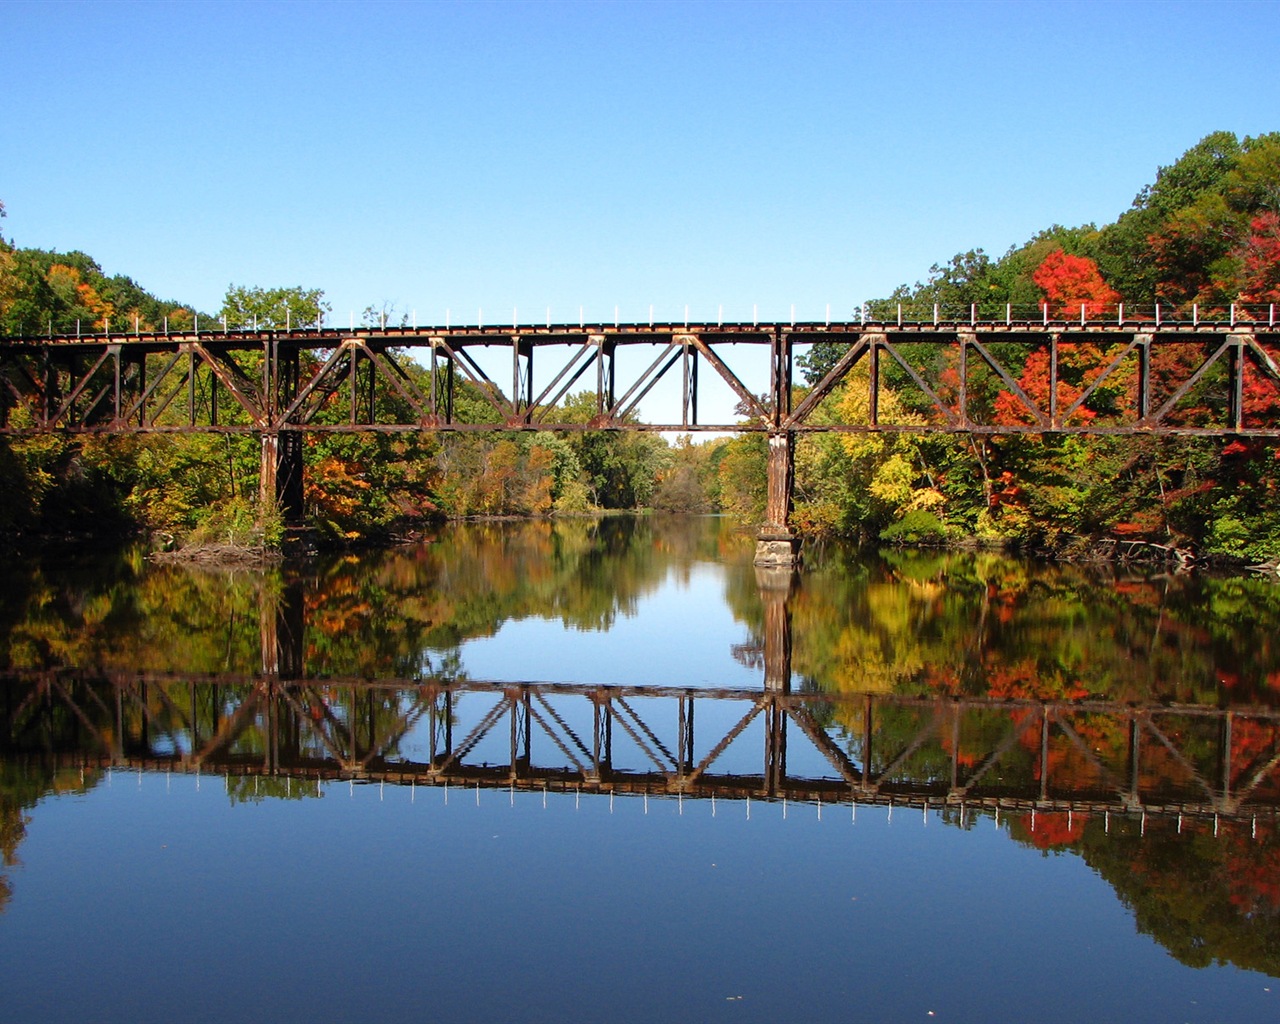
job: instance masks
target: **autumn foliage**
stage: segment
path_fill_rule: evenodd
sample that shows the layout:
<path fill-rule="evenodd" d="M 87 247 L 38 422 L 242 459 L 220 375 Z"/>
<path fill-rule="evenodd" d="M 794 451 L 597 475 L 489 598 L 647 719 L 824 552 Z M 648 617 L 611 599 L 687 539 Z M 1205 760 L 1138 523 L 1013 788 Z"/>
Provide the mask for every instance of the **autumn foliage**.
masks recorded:
<path fill-rule="evenodd" d="M 1109 309 L 1114 309 L 1121 300 L 1121 296 L 1104 281 L 1096 263 L 1090 258 L 1067 254 L 1060 248 L 1048 254 L 1032 276 L 1034 283 L 1042 290 L 1054 317 L 1068 319 L 1081 315 L 1082 307 L 1085 317 L 1097 316 Z"/>

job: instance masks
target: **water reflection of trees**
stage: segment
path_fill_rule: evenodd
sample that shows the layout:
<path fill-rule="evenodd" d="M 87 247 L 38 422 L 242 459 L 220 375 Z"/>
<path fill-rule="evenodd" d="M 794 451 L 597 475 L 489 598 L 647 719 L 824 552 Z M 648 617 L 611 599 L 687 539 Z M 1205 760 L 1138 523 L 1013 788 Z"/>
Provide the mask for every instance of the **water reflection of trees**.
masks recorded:
<path fill-rule="evenodd" d="M 302 667 L 310 675 L 416 678 L 428 670 L 446 680 L 462 674 L 458 646 L 468 638 L 493 635 L 505 621 L 538 616 L 572 628 L 605 630 L 670 576 L 690 573 L 703 560 L 724 564 L 727 598 L 752 646 L 763 648 L 764 601 L 750 564 L 750 540 L 715 521 L 656 517 L 448 527 L 434 542 L 387 552 L 318 560 L 303 573 L 202 571 L 150 565 L 135 554 L 53 568 L 20 561 L 9 569 L 0 595 L 0 669 L 70 665 L 149 672 L 258 674 L 263 666 L 263 635 L 297 602 L 305 639 Z M 886 769 L 929 722 L 934 723 L 898 768 L 923 779 L 975 771 L 1011 729 L 1008 712 L 972 710 L 962 716 L 945 698 L 970 695 L 1009 700 L 1090 700 L 1213 707 L 1275 704 L 1280 695 L 1280 593 L 1272 584 L 1246 579 L 1112 577 L 1078 567 L 1041 565 L 985 552 L 889 553 L 872 559 L 834 550 L 808 552 L 808 564 L 787 604 L 791 615 L 791 663 L 803 689 L 828 693 L 913 694 L 937 703 L 880 711 L 874 769 Z M 1034 824 L 1029 815 L 1005 820 L 1015 840 L 1046 850 L 1073 851 L 1100 873 L 1133 911 L 1139 927 L 1193 967 L 1219 961 L 1280 975 L 1280 842 L 1271 826 L 1187 820 L 1182 836 L 1167 820 L 1139 835 L 1134 822 L 1042 812 Z M 1274 737 L 1250 724 L 1246 714 L 1225 735 L 1219 724 L 1168 709 L 1158 721 L 1167 744 L 1144 732 L 1137 788 L 1157 793 L 1162 785 L 1184 784 L 1190 766 L 1212 765 L 1225 756 L 1239 768 L 1232 787 L 1276 756 Z M 1122 772 L 1134 738 L 1131 726 L 1084 710 L 1063 713 L 1078 743 L 1059 728 L 1046 742 L 1030 708 L 1001 757 L 1000 771 L 1011 785 L 1027 785 L 1044 776 L 1085 776 L 1100 765 Z M 308 718 L 314 730 L 280 729 L 280 736 L 310 737 L 308 750 L 276 751 L 277 756 L 330 756 L 320 735 L 360 763 L 374 757 L 405 720 L 405 700 L 388 694 L 338 692 L 319 683 L 272 713 Z M 30 752 L 0 761 L 0 860 L 13 865 L 28 813 L 44 795 L 92 784 Z M 187 736 L 178 717 L 181 688 L 142 692 L 119 729 L 107 720 L 101 741 L 125 746 L 170 724 Z M 252 682 L 235 690 L 194 689 L 181 708 L 197 739 L 217 736 L 231 706 L 255 699 Z M 867 724 L 859 702 L 814 703 L 812 718 L 857 756 Z M 309 791 L 282 778 L 237 777 L 227 787 L 232 801 L 304 797 Z M 235 756 L 260 760 L 272 738 L 255 718 L 236 731 Z M 71 742 L 86 727 L 67 709 L 49 705 L 52 734 Z M 9 897 L 0 873 L 0 907 Z"/>
<path fill-rule="evenodd" d="M 1020 843 L 1046 851 L 1070 852 L 1079 856 L 1112 887 L 1121 901 L 1134 915 L 1137 930 L 1152 937 L 1182 963 L 1197 968 L 1226 963 L 1280 978 L 1280 836 L 1273 822 L 1164 821 L 1145 823 L 1092 816 L 1057 813 L 1018 817 L 1009 821 L 1009 835 Z"/>
<path fill-rule="evenodd" d="M 1280 589 L 1264 580 L 1187 577 L 1118 578 L 1080 567 L 1037 563 L 989 552 L 890 552 L 874 557 L 836 550 L 811 553 L 790 603 L 794 641 L 791 667 L 807 686 L 820 691 L 984 695 L 1007 698 L 1153 700 L 1199 703 L 1272 703 L 1280 698 Z M 728 601 L 760 642 L 761 600 L 750 574 L 729 574 Z"/>
<path fill-rule="evenodd" d="M 319 559 L 300 573 L 274 568 L 263 571 L 215 571 L 146 563 L 137 553 L 104 558 L 80 569 L 24 563 L 15 564 L 10 587 L 0 598 L 0 668 L 36 668 L 63 665 L 251 674 L 263 668 L 263 639 L 283 607 L 300 595 L 305 644 L 303 667 L 307 673 L 412 677 L 425 671 L 456 670 L 456 648 L 467 639 L 494 635 L 505 621 L 534 617 L 560 622 L 569 629 L 606 630 L 672 573 L 687 575 L 696 561 L 717 558 L 726 543 L 746 546 L 746 538 L 717 520 L 621 516 L 550 521 L 458 525 L 445 528 L 434 541 L 395 549 Z"/>

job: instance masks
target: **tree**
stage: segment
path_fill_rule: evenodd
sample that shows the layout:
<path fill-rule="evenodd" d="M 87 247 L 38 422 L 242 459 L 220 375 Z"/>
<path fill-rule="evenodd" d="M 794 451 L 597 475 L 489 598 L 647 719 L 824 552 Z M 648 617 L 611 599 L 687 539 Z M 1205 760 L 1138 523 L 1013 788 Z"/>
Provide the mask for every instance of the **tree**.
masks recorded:
<path fill-rule="evenodd" d="M 1250 233 L 1241 250 L 1242 269 L 1240 299 L 1247 303 L 1271 303 L 1280 302 L 1280 213 L 1267 211 L 1254 218 L 1250 225 Z"/>
<path fill-rule="evenodd" d="M 332 307 L 324 301 L 322 289 L 305 289 L 300 286 L 271 288 L 238 286 L 233 284 L 229 286 L 218 316 L 224 317 L 229 328 L 285 329 L 290 326 L 315 325 Z"/>
<path fill-rule="evenodd" d="M 1082 306 L 1086 316 L 1098 316 L 1108 307 L 1114 307 L 1120 300 L 1120 295 L 1104 281 L 1095 262 L 1087 257 L 1069 255 L 1060 248 L 1048 254 L 1032 276 L 1034 281 L 1043 291 L 1047 300 L 1055 309 L 1055 315 L 1069 318 L 1080 313 Z"/>

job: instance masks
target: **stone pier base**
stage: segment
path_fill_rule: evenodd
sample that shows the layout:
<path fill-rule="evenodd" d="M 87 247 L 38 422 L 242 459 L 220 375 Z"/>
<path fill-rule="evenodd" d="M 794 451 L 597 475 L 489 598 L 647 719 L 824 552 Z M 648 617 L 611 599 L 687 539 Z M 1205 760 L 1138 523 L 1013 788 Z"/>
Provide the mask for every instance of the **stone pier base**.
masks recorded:
<path fill-rule="evenodd" d="M 799 565 L 801 560 L 801 539 L 793 534 L 770 534 L 762 533 L 757 541 L 754 564 L 760 566 L 794 567 Z"/>

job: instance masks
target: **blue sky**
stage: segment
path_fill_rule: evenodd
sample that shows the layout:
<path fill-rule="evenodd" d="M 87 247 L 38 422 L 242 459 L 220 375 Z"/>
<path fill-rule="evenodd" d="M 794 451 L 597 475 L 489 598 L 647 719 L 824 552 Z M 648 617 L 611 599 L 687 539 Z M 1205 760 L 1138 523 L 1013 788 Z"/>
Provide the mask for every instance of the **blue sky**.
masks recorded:
<path fill-rule="evenodd" d="M 998 254 L 1050 224 L 1112 221 L 1156 171 L 1214 129 L 1252 135 L 1280 128 L 1280 96 L 1264 46 L 1280 30 L 1280 4 L 1255 3 L 46 3 L 0 2 L 0 197 L 10 214 L 0 227 L 18 245 L 81 250 L 160 295 L 216 310 L 229 284 L 323 287 L 342 323 L 350 310 L 389 302 L 422 322 L 511 320 L 576 319 L 581 305 L 588 319 L 682 318 L 776 317 L 835 318 L 971 246 Z"/>

